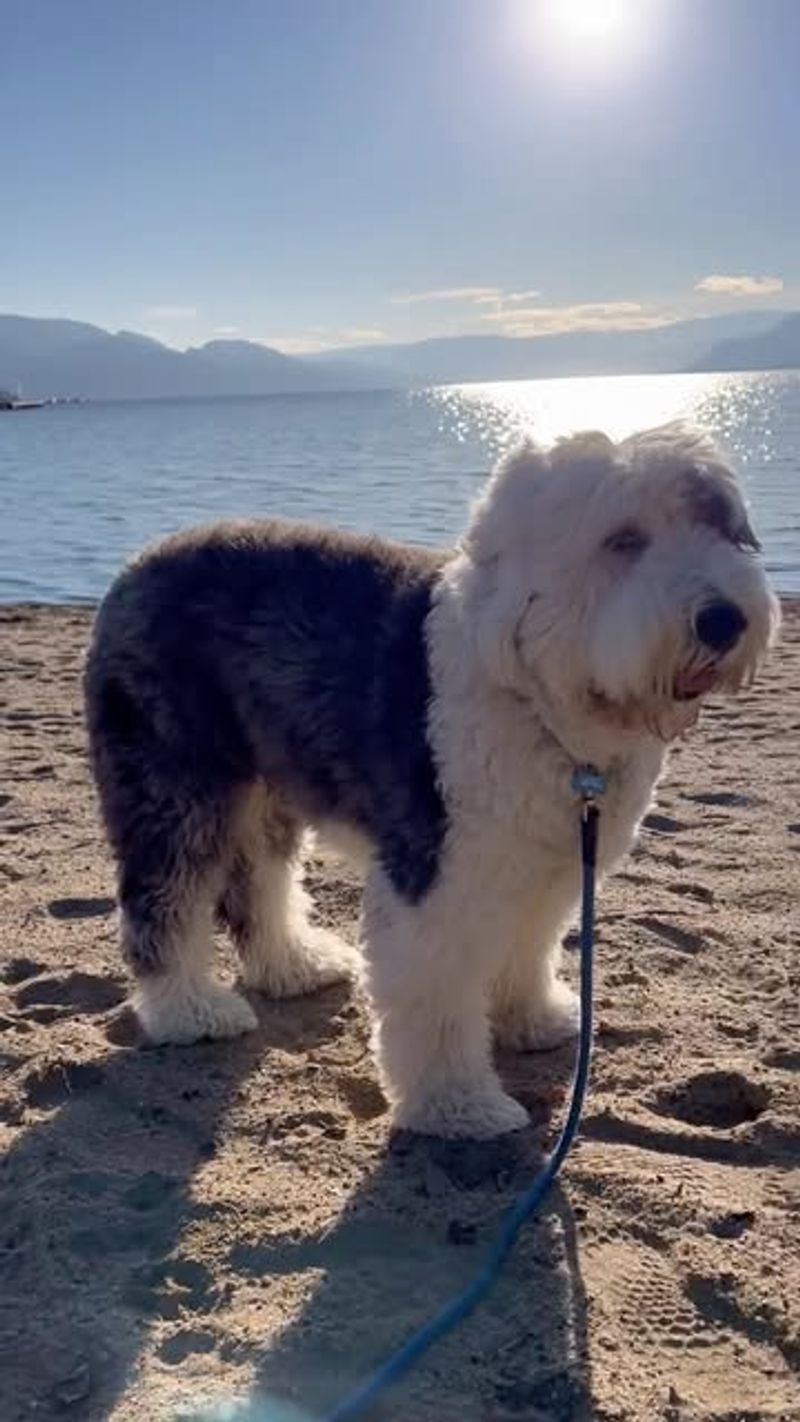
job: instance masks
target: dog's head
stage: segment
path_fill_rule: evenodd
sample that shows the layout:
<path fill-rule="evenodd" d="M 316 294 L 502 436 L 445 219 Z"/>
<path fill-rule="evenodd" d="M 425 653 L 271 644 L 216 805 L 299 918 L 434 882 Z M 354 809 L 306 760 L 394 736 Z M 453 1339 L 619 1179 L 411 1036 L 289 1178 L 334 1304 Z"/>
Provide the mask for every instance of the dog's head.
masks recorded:
<path fill-rule="evenodd" d="M 476 509 L 463 548 L 470 570 L 470 608 L 482 657 L 495 679 L 525 695 L 539 687 L 555 708 L 582 709 L 614 725 L 635 731 L 646 727 L 666 739 L 678 734 L 695 719 L 701 699 L 713 691 L 734 691 L 753 676 L 778 628 L 779 612 L 762 569 L 758 546 L 735 475 L 708 437 L 680 426 L 666 426 L 614 444 L 601 433 L 585 433 L 560 441 L 548 453 L 526 444 L 500 463 Z"/>

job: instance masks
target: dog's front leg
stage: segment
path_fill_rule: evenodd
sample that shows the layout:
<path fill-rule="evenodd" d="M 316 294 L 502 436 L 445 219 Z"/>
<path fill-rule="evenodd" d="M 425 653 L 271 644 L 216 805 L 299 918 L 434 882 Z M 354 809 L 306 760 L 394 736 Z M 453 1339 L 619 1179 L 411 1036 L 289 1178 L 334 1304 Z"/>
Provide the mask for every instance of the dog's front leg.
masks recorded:
<path fill-rule="evenodd" d="M 577 994 L 559 975 L 562 954 L 561 939 L 565 924 L 577 906 L 579 884 L 573 870 L 544 876 L 523 895 L 510 917 L 509 935 L 504 960 L 493 984 L 492 997 L 492 1014 L 495 1037 L 499 1044 L 517 1050 L 547 1050 L 577 1035 L 580 1022 L 580 1007 Z"/>
<path fill-rule="evenodd" d="M 402 899 L 379 867 L 372 869 L 365 891 L 364 920 L 367 981 L 375 1022 L 373 1042 L 384 1089 L 394 1109 L 394 1126 L 425 1134 L 449 1137 L 488 1138 L 524 1127 L 529 1119 L 524 1108 L 504 1091 L 492 1064 L 488 1013 L 489 961 L 494 946 L 482 914 L 478 920 L 456 910 L 462 896 L 454 895 L 447 875 L 415 905 Z"/>

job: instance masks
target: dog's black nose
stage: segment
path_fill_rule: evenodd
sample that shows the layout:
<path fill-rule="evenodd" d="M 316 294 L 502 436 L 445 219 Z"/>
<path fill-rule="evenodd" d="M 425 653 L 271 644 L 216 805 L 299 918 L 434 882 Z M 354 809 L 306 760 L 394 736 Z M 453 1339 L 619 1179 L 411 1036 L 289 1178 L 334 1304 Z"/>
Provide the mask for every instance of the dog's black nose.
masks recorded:
<path fill-rule="evenodd" d="M 697 615 L 695 626 L 696 635 L 704 645 L 716 652 L 723 653 L 731 649 L 739 639 L 747 626 L 747 619 L 739 607 L 731 602 L 718 601 L 706 605 Z"/>

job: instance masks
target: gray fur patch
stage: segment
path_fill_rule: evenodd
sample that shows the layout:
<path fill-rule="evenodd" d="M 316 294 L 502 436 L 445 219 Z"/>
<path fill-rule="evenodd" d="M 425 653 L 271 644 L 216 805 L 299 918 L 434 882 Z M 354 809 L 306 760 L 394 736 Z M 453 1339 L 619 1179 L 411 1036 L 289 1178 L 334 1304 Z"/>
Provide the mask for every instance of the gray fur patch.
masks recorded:
<path fill-rule="evenodd" d="M 246 787 L 260 782 L 273 790 L 286 808 L 282 833 L 289 854 L 301 822 L 343 821 L 370 837 L 396 890 L 412 902 L 421 899 L 435 879 L 447 820 L 427 735 L 427 713 L 431 692 L 424 628 L 443 555 L 278 521 L 221 525 L 180 534 L 144 553 L 120 575 L 98 612 L 84 683 L 94 772 L 109 836 L 119 861 L 121 900 L 133 921 L 170 913 L 221 864 L 230 878 L 220 906 L 235 920 L 245 886 L 232 839 L 237 799 Z"/>

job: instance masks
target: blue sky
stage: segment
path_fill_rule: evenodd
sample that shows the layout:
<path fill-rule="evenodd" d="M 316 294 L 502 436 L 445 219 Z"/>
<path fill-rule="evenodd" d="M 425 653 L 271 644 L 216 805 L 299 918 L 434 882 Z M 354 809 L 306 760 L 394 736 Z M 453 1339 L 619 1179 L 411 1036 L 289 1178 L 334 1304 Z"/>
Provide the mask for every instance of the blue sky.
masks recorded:
<path fill-rule="evenodd" d="M 633 325 L 752 306 L 800 307 L 800 3 L 796 0 L 456 0 L 0 0 L 0 132 L 3 136 L 0 238 L 0 310 L 73 317 L 152 333 L 180 347 L 219 335 L 260 339 L 290 351 L 470 331 L 530 334 L 579 326 Z M 586 35 L 592 4 L 609 11 L 605 34 Z"/>

